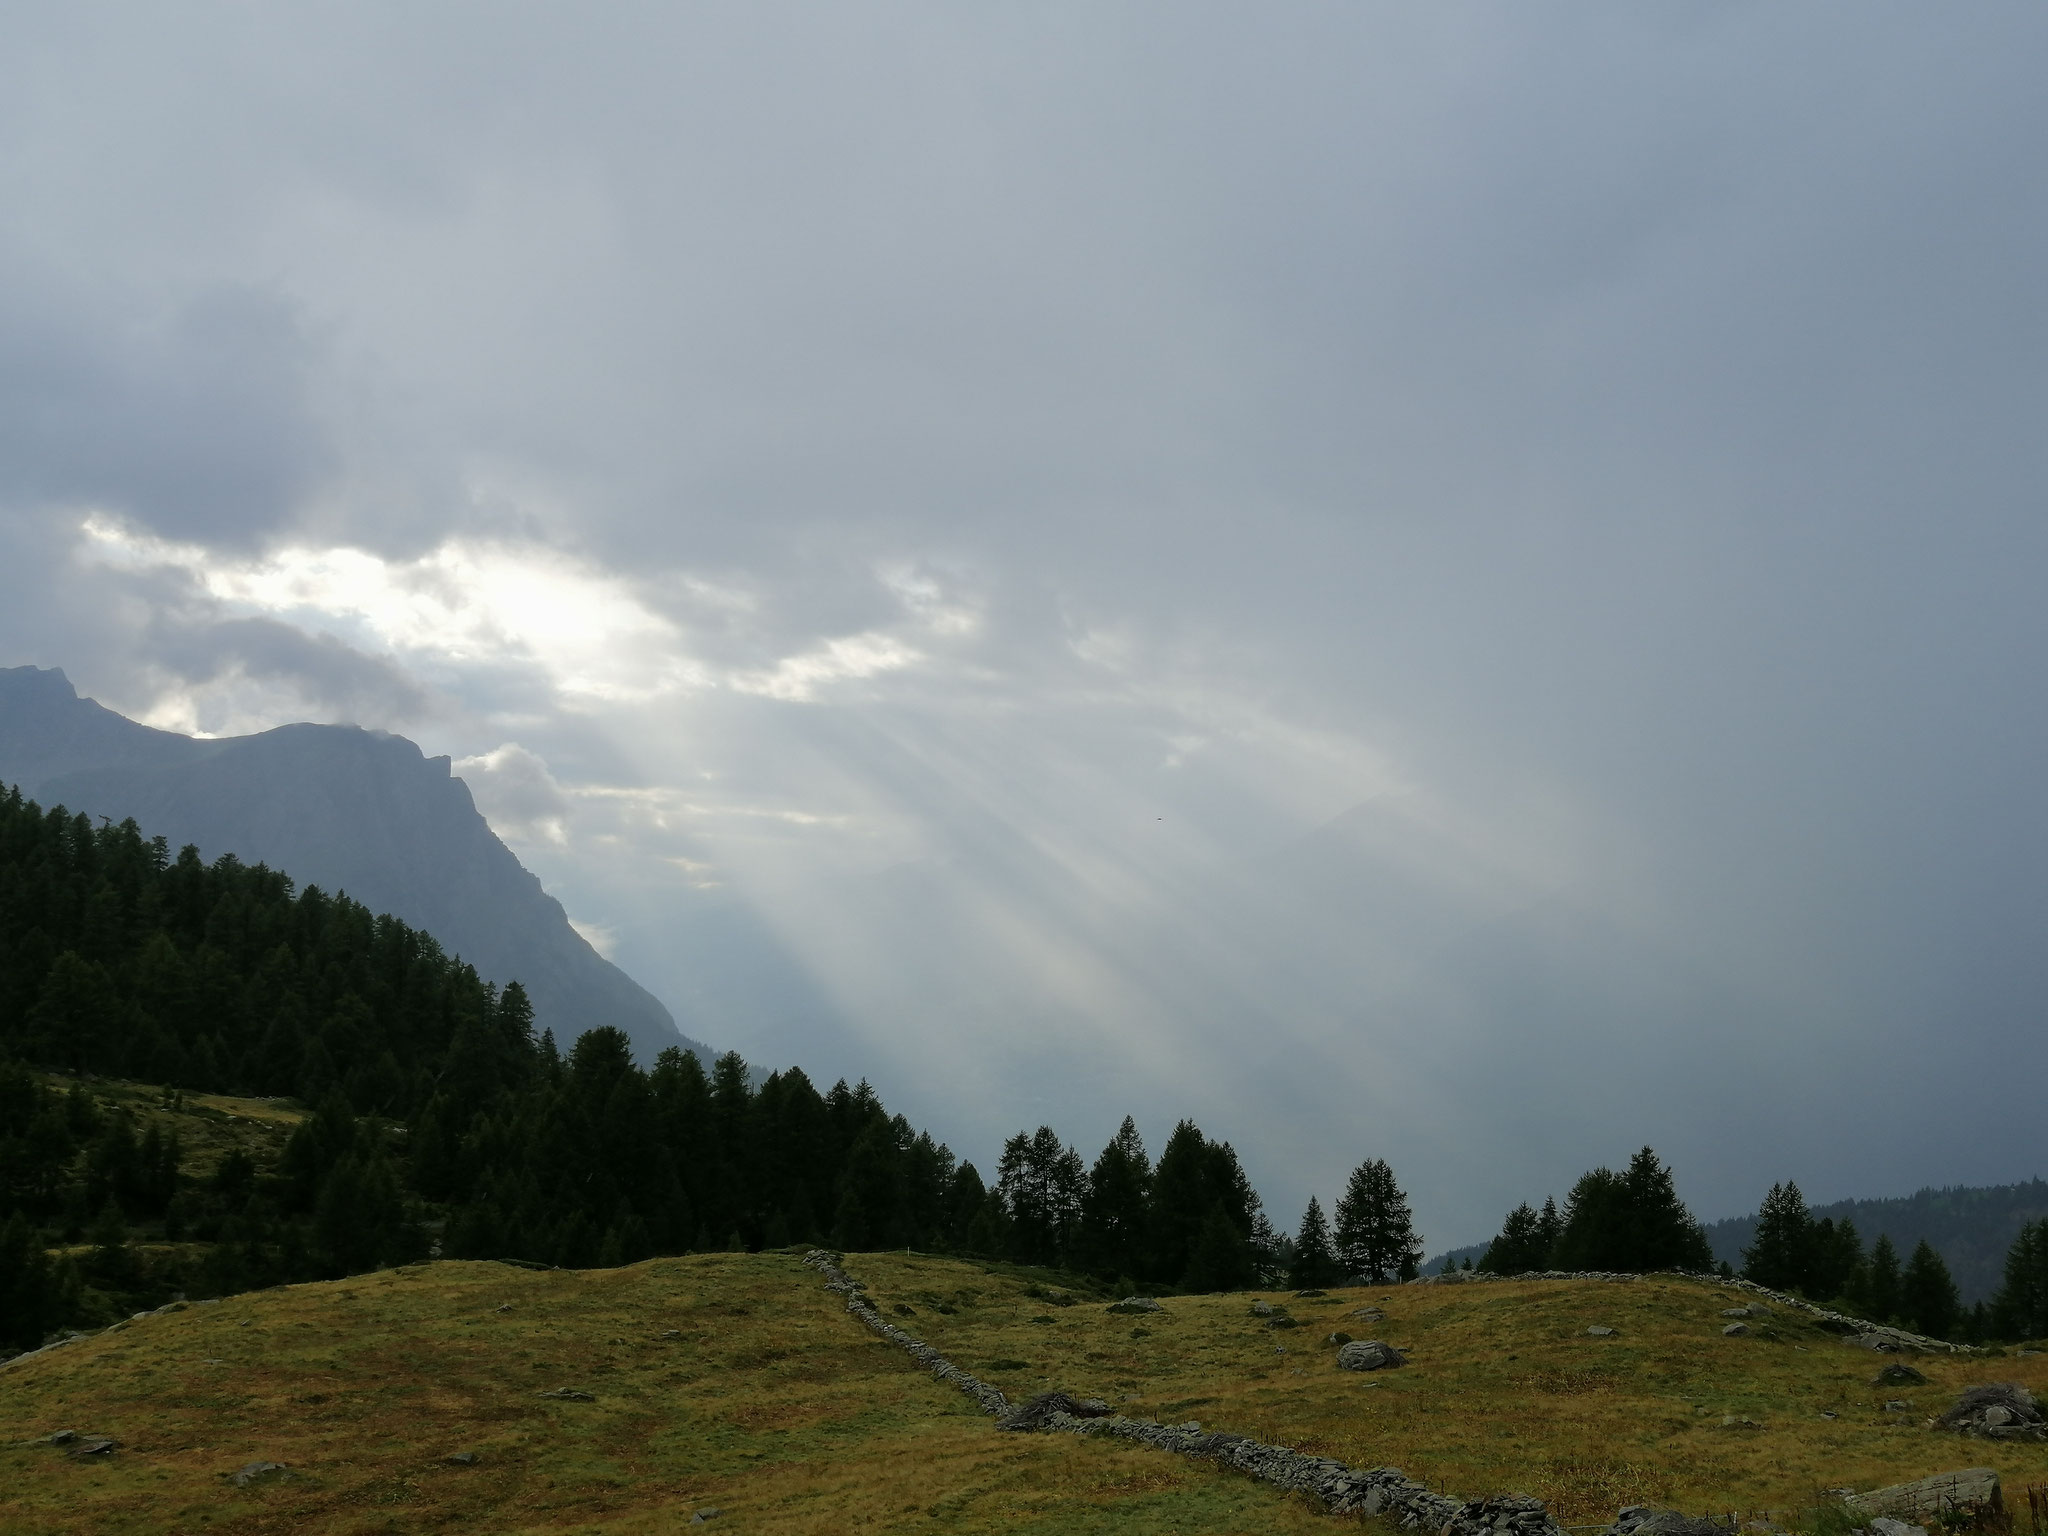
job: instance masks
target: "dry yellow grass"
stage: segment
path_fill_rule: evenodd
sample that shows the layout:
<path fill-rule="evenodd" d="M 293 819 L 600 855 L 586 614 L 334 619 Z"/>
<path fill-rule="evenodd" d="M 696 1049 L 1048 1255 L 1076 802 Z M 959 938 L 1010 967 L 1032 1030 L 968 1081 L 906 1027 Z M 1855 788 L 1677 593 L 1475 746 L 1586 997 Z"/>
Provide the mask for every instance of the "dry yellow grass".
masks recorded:
<path fill-rule="evenodd" d="M 1130 1445 L 999 1433 L 963 1399 L 858 1325 L 792 1255 L 668 1258 L 614 1271 L 536 1273 L 488 1263 L 445 1263 L 263 1293 L 148 1318 L 0 1372 L 0 1532 L 102 1532 L 671 1531 L 707 1506 L 727 1512 L 716 1529 L 796 1533 L 872 1530 L 1185 1533 L 1328 1530 L 1327 1519 L 1240 1476 Z M 60 1428 L 114 1435 L 124 1446 L 112 1460 L 75 1461 L 37 1440 Z M 238 1491 L 224 1475 L 256 1459 L 286 1463 L 288 1479 Z M 595 1402 L 550 1402 L 535 1395 L 564 1385 L 594 1393 Z M 479 1453 L 473 1468 L 443 1460 L 462 1449 Z"/>
<path fill-rule="evenodd" d="M 731 1255 L 658 1260 L 616 1271 L 532 1272 L 485 1263 L 445 1263 L 252 1295 L 146 1319 L 0 1373 L 0 1532 L 669 1531 L 709 1506 L 740 1531 L 1156 1532 L 1329 1531 L 1332 1519 L 1235 1474 L 1119 1441 L 1005 1434 L 854 1321 L 794 1255 Z M 1968 1381 L 2014 1378 L 2048 1391 L 2048 1357 L 1916 1360 L 1933 1384 L 1890 1393 L 1868 1385 L 1883 1359 L 1776 1315 L 1779 1338 L 1724 1339 L 1718 1310 L 1738 1299 L 1712 1285 L 1666 1280 L 1384 1288 L 1283 1303 L 1304 1326 L 1276 1331 L 1248 1314 L 1253 1295 L 1174 1298 L 1149 1318 L 1109 1315 L 1100 1300 L 1059 1307 L 1003 1268 L 893 1253 L 847 1259 L 887 1314 L 1016 1397 L 1049 1387 L 1105 1396 L 1141 1416 L 1231 1430 L 1364 1464 L 1393 1464 L 1446 1493 L 1535 1492 L 1572 1524 L 1607 1520 L 1623 1502 L 1662 1501 L 1695 1510 L 1796 1509 L 1826 1486 L 1872 1486 L 1971 1463 L 1997 1465 L 2012 1485 L 2048 1481 L 2048 1446 L 1992 1446 L 1933 1434 L 1923 1422 Z M 1372 1377 L 1339 1372 L 1324 1338 L 1337 1328 L 1398 1343 L 1413 1363 Z M 61 1427 L 116 1436 L 124 1448 L 111 1462 L 74 1461 L 38 1440 Z M 223 1475 L 254 1459 L 287 1463 L 288 1480 L 238 1491 Z M 591 1403 L 544 1401 L 536 1393 L 565 1385 L 594 1393 Z M 1374 1302 L 1388 1319 L 1366 1328 L 1345 1315 Z M 1913 1413 L 1885 1414 L 1886 1397 L 1910 1398 Z M 474 1468 L 444 1461 L 461 1449 L 480 1454 Z M 1585 1336 L 1595 1322 L 1620 1330 L 1612 1340 Z"/>
<path fill-rule="evenodd" d="M 1151 1317 L 1113 1316 L 1098 1302 L 1056 1307 L 982 1267 L 907 1255 L 859 1255 L 846 1262 L 887 1315 L 1014 1396 L 1051 1387 L 1105 1397 L 1131 1414 L 1231 1431 L 1364 1465 L 1392 1464 L 1438 1490 L 1471 1498 L 1511 1490 L 1542 1497 L 1566 1523 L 1608 1521 L 1622 1503 L 1658 1502 L 1698 1511 L 1788 1510 L 1812 1504 L 1821 1488 L 1880 1486 L 1966 1465 L 1996 1465 L 2011 1486 L 2048 1481 L 2048 1445 L 1967 1442 L 1924 1425 L 1970 1382 L 2013 1379 L 2048 1393 L 2048 1357 L 1913 1357 L 1929 1386 L 1883 1389 L 1870 1380 L 1887 1359 L 1809 1327 L 1781 1308 L 1767 1321 L 1781 1337 L 1723 1337 L 1720 1310 L 1753 1298 L 1707 1283 L 1660 1277 L 1631 1282 L 1520 1282 L 1341 1290 L 1319 1300 L 1293 1300 L 1285 1291 L 1170 1299 Z M 1410 1354 L 1407 1368 L 1362 1375 L 1337 1369 L 1332 1331 L 1387 1340 Z M 1277 1331 L 1249 1313 L 1257 1296 L 1285 1306 L 1303 1326 Z M 1370 1304 L 1385 1309 L 1384 1323 L 1352 1321 L 1347 1314 Z M 1592 1324 L 1617 1328 L 1615 1338 L 1588 1337 Z M 1886 1412 L 1885 1401 L 1910 1401 L 1910 1412 Z"/>

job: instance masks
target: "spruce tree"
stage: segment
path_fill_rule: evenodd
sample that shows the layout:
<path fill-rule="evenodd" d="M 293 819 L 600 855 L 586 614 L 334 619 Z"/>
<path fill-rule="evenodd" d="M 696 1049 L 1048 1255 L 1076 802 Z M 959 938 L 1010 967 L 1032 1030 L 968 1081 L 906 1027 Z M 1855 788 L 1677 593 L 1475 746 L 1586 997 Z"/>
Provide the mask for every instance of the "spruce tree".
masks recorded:
<path fill-rule="evenodd" d="M 1354 1170 L 1336 1208 L 1335 1241 L 1339 1259 L 1348 1274 L 1360 1276 L 1374 1284 L 1414 1278 L 1423 1248 L 1413 1226 L 1408 1202 L 1384 1159 L 1369 1159 Z"/>
<path fill-rule="evenodd" d="M 1946 1338 L 1952 1330 L 1960 1311 L 1959 1294 L 1945 1262 L 1926 1240 L 1922 1239 L 1916 1246 L 1899 1281 L 1901 1310 L 1912 1330 L 1930 1337 Z"/>
<path fill-rule="evenodd" d="M 1153 1178 L 1152 1166 L 1132 1117 L 1126 1117 L 1116 1135 L 1103 1149 L 1089 1173 L 1082 1213 L 1082 1251 L 1087 1267 L 1105 1277 L 1136 1274 L 1143 1268 L 1147 1217 Z"/>
<path fill-rule="evenodd" d="M 1703 1228 L 1678 1197 L 1671 1172 L 1646 1145 L 1634 1155 L 1622 1177 L 1622 1193 L 1625 1201 L 1628 1269 L 1634 1272 L 1680 1271 L 1697 1274 L 1712 1269 L 1713 1257 Z"/>
<path fill-rule="evenodd" d="M 1901 1269 L 1896 1250 L 1888 1234 L 1881 1233 L 1872 1248 L 1868 1266 L 1867 1293 L 1868 1315 L 1873 1322 L 1888 1323 L 1896 1321 L 1902 1311 Z"/>
<path fill-rule="evenodd" d="M 1549 1267 L 1549 1244 L 1543 1230 L 1543 1217 L 1526 1202 L 1507 1214 L 1500 1234 L 1489 1244 L 1477 1267 L 1481 1272 L 1511 1275 L 1543 1270 Z M 1555 1204 L 1546 1202 L 1554 1218 Z"/>
<path fill-rule="evenodd" d="M 1296 1289 L 1323 1287 L 1336 1283 L 1342 1275 L 1333 1247 L 1329 1226 L 1317 1198 L 1312 1196 L 1303 1217 L 1294 1244 L 1293 1261 L 1287 1282 Z"/>
<path fill-rule="evenodd" d="M 1774 1183 L 1759 1209 L 1755 1236 L 1751 1245 L 1743 1250 L 1743 1277 L 1773 1290 L 1807 1289 L 1812 1258 L 1813 1234 L 1810 1213 L 1796 1183 L 1788 1182 L 1782 1185 Z"/>
<path fill-rule="evenodd" d="M 2006 1256 L 2002 1285 L 1991 1307 L 1991 1328 L 2001 1337 L 2014 1340 L 2036 1340 L 2048 1335 L 2048 1219 L 2023 1224 Z"/>

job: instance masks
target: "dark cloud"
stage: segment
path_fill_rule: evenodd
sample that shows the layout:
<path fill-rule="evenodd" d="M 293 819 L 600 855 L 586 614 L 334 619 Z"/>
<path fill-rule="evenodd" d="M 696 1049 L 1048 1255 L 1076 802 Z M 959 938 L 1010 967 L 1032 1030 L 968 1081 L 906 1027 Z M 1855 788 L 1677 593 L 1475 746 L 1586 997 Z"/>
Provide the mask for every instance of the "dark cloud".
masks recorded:
<path fill-rule="evenodd" d="M 1946 1137 L 1995 1076 L 2040 1069 L 2048 815 L 2035 782 L 2045 749 L 2048 319 L 2035 270 L 2048 233 L 2039 7 L 1486 8 L 1193 6 L 549 13 L 369 5 L 316 15 L 24 16 L 0 69 L 2 642 L 125 705 L 253 724 L 284 711 L 361 712 L 455 754 L 545 879 L 706 1037 L 874 1080 L 976 1157 L 1026 1120 L 1104 1138 L 1127 1107 L 1160 1131 L 1187 1109 L 1239 1145 L 1283 1215 L 1373 1151 L 1411 1178 L 1434 1238 L 1477 1238 L 1505 1205 L 1654 1139 L 1716 1213 L 1788 1174 L 1819 1195 L 2037 1172 L 1999 1144 Z M 86 556 L 72 514 L 87 502 L 203 548 L 199 562 Z M 421 596 L 461 579 L 494 584 L 490 622 L 452 621 Z M 384 557 L 309 597 L 296 581 L 333 545 Z"/>
<path fill-rule="evenodd" d="M 179 299 L 167 316 L 121 314 L 123 296 L 85 295 L 19 277 L 0 302 L 0 498 L 18 505 L 97 506 L 137 518 L 165 535 L 237 546 L 288 524 L 333 461 L 307 398 L 310 347 L 289 306 L 256 290 L 226 285 Z"/>

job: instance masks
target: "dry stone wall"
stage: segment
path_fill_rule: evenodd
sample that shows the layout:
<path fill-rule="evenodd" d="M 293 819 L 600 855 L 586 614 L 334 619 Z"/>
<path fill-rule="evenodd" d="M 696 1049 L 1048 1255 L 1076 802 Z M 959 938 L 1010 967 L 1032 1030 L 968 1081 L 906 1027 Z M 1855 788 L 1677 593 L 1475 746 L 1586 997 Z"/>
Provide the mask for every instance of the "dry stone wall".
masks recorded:
<path fill-rule="evenodd" d="M 1333 1512 L 1384 1515 L 1406 1530 L 1426 1530 L 1434 1536 L 1563 1536 L 1541 1502 L 1514 1494 L 1466 1502 L 1430 1490 L 1390 1466 L 1362 1469 L 1229 1433 L 1205 1432 L 1197 1422 L 1172 1426 L 1113 1413 L 1102 1403 L 1050 1392 L 1014 1409 L 1002 1392 L 952 1365 L 936 1349 L 888 1322 L 863 1294 L 863 1286 L 839 1267 L 836 1255 L 814 1249 L 803 1261 L 823 1274 L 828 1288 L 846 1298 L 848 1311 L 872 1331 L 911 1354 L 938 1379 L 951 1382 L 1004 1427 L 1121 1438 L 1187 1456 L 1215 1460 L 1269 1484 L 1308 1496 Z"/>
<path fill-rule="evenodd" d="M 1960 1345 L 1869 1322 L 1760 1285 L 1739 1277 L 1671 1271 L 1675 1276 L 1759 1296 L 1780 1307 L 1806 1315 L 1827 1330 L 1881 1353 L 1905 1352 L 1959 1354 L 1979 1353 L 1976 1346 Z M 1565 1280 L 1629 1282 L 1642 1278 L 1639 1274 L 1615 1272 L 1529 1272 L 1513 1275 L 1458 1271 L 1421 1277 L 1410 1284 L 1463 1284 L 1529 1280 Z"/>

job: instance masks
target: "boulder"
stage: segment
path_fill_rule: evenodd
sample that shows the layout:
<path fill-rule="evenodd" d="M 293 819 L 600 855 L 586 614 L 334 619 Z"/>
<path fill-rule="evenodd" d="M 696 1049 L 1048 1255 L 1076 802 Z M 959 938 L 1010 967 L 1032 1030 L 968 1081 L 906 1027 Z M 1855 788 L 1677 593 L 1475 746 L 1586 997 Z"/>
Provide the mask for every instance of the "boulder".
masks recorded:
<path fill-rule="evenodd" d="M 226 1475 L 237 1488 L 247 1487 L 254 1483 L 284 1476 L 288 1471 L 284 1464 L 267 1461 L 253 1461 Z"/>
<path fill-rule="evenodd" d="M 1043 1428 L 1054 1414 L 1063 1414 L 1078 1418 L 1108 1417 L 1114 1411 L 1106 1401 L 1088 1399 L 1077 1399 L 1063 1392 L 1052 1391 L 1037 1395 L 1023 1404 L 1014 1406 L 997 1419 L 997 1428 L 1015 1431 L 1035 1431 Z"/>
<path fill-rule="evenodd" d="M 1967 1388 L 1954 1405 L 1937 1420 L 1938 1427 L 1969 1435 L 2002 1440 L 2048 1440 L 2048 1424 L 2031 1393 L 2019 1383 L 1988 1383 Z"/>
<path fill-rule="evenodd" d="M 1271 1303 L 1261 1300 L 1256 1300 L 1251 1303 L 1249 1311 L 1251 1316 L 1265 1318 L 1274 1316 L 1276 1310 Z"/>
<path fill-rule="evenodd" d="M 1375 1340 L 1361 1340 L 1344 1344 L 1338 1351 L 1337 1362 L 1340 1368 L 1362 1372 L 1399 1367 L 1406 1363 L 1404 1356 L 1391 1345 Z"/>
<path fill-rule="evenodd" d="M 1727 1529 L 1703 1517 L 1690 1516 L 1678 1511 L 1648 1506 L 1629 1506 L 1621 1510 L 1611 1530 L 1614 1536 L 1728 1536 Z"/>
<path fill-rule="evenodd" d="M 1848 1496 L 1841 1501 L 1852 1515 L 1921 1518 L 1937 1517 L 1944 1512 L 1983 1508 L 2003 1510 L 1999 1473 L 1992 1468 L 1969 1468 Z"/>
<path fill-rule="evenodd" d="M 1880 1516 L 1872 1519 L 1868 1529 L 1876 1536 L 1928 1536 L 1925 1527 L 1897 1520 L 1887 1517 Z"/>
<path fill-rule="evenodd" d="M 1886 1386 L 1926 1385 L 1929 1378 L 1910 1366 L 1895 1362 L 1887 1364 L 1871 1378 L 1871 1385 Z"/>
<path fill-rule="evenodd" d="M 1724 1336 L 1733 1337 L 1747 1335 L 1750 1331 L 1746 1323 L 1734 1322 L 1725 1326 L 1722 1331 Z"/>
<path fill-rule="evenodd" d="M 1356 1309 L 1349 1314 L 1350 1318 L 1370 1323 L 1384 1321 L 1386 1315 L 1382 1309 L 1376 1306 L 1367 1306 Z"/>
<path fill-rule="evenodd" d="M 84 1436 L 71 1441 L 66 1454 L 74 1458 L 109 1457 L 118 1447 L 118 1442 L 110 1437 L 100 1436 Z"/>
<path fill-rule="evenodd" d="M 1750 1309 L 1745 1306 L 1723 1309 L 1720 1314 L 1723 1318 L 1740 1319 L 1749 1317 L 1751 1313 Z"/>
<path fill-rule="evenodd" d="M 1160 1303 L 1153 1298 L 1140 1296 L 1133 1296 L 1110 1304 L 1106 1309 L 1109 1313 L 1117 1315 L 1132 1315 L 1159 1311 L 1163 1310 Z"/>

